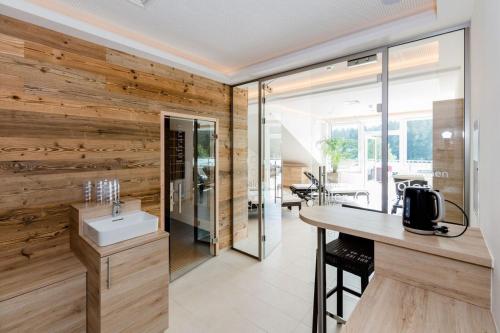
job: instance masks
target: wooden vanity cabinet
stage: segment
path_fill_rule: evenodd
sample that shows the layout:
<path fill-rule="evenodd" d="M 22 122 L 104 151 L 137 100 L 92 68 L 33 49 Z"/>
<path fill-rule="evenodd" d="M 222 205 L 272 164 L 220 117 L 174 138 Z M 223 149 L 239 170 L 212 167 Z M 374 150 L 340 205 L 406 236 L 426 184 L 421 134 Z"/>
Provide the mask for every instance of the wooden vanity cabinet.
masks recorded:
<path fill-rule="evenodd" d="M 100 248 L 102 252 L 98 252 L 81 238 L 77 248 L 71 244 L 74 250 L 82 259 L 88 268 L 87 283 L 87 327 L 89 333 L 98 332 L 106 333 L 125 332 L 162 332 L 168 328 L 168 287 L 169 283 L 168 234 L 164 232 L 159 232 L 130 240 L 129 246 L 124 242 Z"/>
<path fill-rule="evenodd" d="M 106 333 L 125 332 L 164 332 L 168 327 L 168 296 L 169 274 L 169 234 L 162 230 L 107 246 L 99 247 L 85 236 L 81 231 L 80 224 L 84 218 L 105 215 L 108 211 L 107 207 L 84 207 L 80 205 L 74 205 L 71 216 L 70 239 L 71 248 L 87 267 L 87 329 L 89 333 L 98 332 Z M 122 211 L 140 209 L 140 201 L 123 199 Z M 104 209 L 104 214 L 98 210 Z"/>
<path fill-rule="evenodd" d="M 168 239 L 162 239 L 136 247 L 101 258 L 100 295 L 100 332 L 161 332 L 168 327 L 168 283 L 169 279 L 168 246 Z"/>

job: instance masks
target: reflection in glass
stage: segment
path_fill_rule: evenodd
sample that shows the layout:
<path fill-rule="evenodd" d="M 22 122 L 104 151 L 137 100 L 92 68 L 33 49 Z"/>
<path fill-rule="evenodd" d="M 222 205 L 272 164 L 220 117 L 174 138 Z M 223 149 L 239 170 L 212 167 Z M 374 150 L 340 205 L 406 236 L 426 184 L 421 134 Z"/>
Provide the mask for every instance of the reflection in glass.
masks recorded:
<path fill-rule="evenodd" d="M 403 190 L 409 185 L 430 186 L 441 191 L 445 197 L 463 207 L 464 199 L 464 30 L 458 31 L 394 47 L 389 49 L 389 122 L 398 124 L 398 129 L 390 130 L 389 145 L 390 156 L 389 161 L 390 174 L 388 190 L 389 202 L 389 212 L 401 214 Z M 461 215 L 457 209 L 447 204 L 447 221 L 462 223 Z"/>
<path fill-rule="evenodd" d="M 196 154 L 194 171 L 196 179 L 195 198 L 196 198 L 195 219 L 197 223 L 195 227 L 195 239 L 200 242 L 210 243 L 210 236 L 214 234 L 215 218 L 215 185 L 216 176 L 215 145 L 216 134 L 214 122 L 202 120 L 195 120 L 195 144 Z"/>
<path fill-rule="evenodd" d="M 259 215 L 261 211 L 259 207 L 259 145 L 258 128 L 259 124 L 258 109 L 258 83 L 251 83 L 233 88 L 233 248 L 256 257 L 260 257 L 260 236 Z"/>
<path fill-rule="evenodd" d="M 265 111 L 279 116 L 281 126 L 282 147 L 281 156 L 283 167 L 283 199 L 285 203 L 298 198 L 308 205 L 318 205 L 317 183 L 319 166 L 327 166 L 326 188 L 328 204 L 336 204 L 345 203 L 378 209 L 382 209 L 382 177 L 381 148 L 382 126 L 380 108 L 382 97 L 381 70 L 382 54 L 367 55 L 367 61 L 352 62 L 344 61 L 268 81 L 267 83 Z M 399 144 L 394 140 L 393 145 Z"/>
<path fill-rule="evenodd" d="M 165 228 L 170 234 L 170 265 L 171 279 L 173 280 L 179 277 L 214 255 L 212 240 L 215 230 L 215 158 L 215 123 L 211 122 L 171 117 L 165 117 L 165 137 Z"/>
<path fill-rule="evenodd" d="M 233 248 L 260 258 L 266 256 L 280 243 L 282 218 L 296 218 L 296 212 L 280 207 L 297 200 L 304 205 L 318 205 L 318 168 L 326 165 L 327 173 L 326 180 L 327 204 L 351 204 L 379 210 L 387 209 L 394 214 L 400 213 L 402 195 L 406 185 L 432 186 L 444 193 L 445 197 L 463 206 L 464 196 L 464 30 L 458 31 L 389 48 L 388 107 L 387 138 L 382 131 L 382 53 L 366 53 L 358 59 L 339 62 L 268 80 L 262 82 L 261 120 L 259 117 L 259 85 L 255 82 L 233 88 L 233 220 Z M 454 206 L 447 206 L 447 220 L 462 223 L 462 218 Z M 387 139 L 387 161 L 383 161 L 383 145 Z M 387 186 L 387 193 L 383 193 L 383 186 Z M 261 235 L 266 237 L 263 245 Z"/>
<path fill-rule="evenodd" d="M 265 120 L 262 125 L 262 148 L 263 152 L 262 165 L 263 172 L 262 187 L 263 209 L 263 222 L 265 239 L 264 242 L 264 257 L 269 256 L 274 249 L 278 246 L 281 240 L 282 222 L 281 212 L 282 208 L 282 136 L 281 138 L 282 127 L 281 110 L 267 107 L 267 103 L 263 103 L 263 116 Z M 266 97 L 269 90 L 266 85 L 264 82 L 263 96 Z"/>

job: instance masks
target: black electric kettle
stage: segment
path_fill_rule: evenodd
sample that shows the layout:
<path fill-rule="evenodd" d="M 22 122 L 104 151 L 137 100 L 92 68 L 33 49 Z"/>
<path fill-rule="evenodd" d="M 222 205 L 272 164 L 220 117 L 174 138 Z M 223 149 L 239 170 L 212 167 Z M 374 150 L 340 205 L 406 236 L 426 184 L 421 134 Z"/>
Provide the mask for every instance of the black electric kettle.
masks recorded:
<path fill-rule="evenodd" d="M 442 194 L 428 187 L 415 186 L 411 186 L 406 188 L 404 192 L 403 209 L 403 226 L 408 231 L 421 234 L 434 234 L 438 222 L 443 220 L 445 215 L 445 201 Z"/>

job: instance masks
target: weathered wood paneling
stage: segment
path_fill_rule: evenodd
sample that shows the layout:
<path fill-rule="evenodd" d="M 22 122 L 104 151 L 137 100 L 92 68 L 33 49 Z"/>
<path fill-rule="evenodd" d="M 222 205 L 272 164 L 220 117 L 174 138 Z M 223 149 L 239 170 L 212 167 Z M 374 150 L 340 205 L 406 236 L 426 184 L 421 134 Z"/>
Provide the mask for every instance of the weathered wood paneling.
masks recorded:
<path fill-rule="evenodd" d="M 0 34 L 0 54 L 19 56 L 23 57 L 24 53 L 24 42 L 21 40 L 8 35 Z"/>
<path fill-rule="evenodd" d="M 66 242 L 69 219 L 69 204 L 82 201 L 81 185 L 83 181 L 107 177 L 119 177 L 122 183 L 122 194 L 140 198 L 145 210 L 160 215 L 160 112 L 165 110 L 214 117 L 219 120 L 220 154 L 220 211 L 219 224 L 221 248 L 231 245 L 231 144 L 230 89 L 226 85 L 164 65 L 156 63 L 4 16 L 0 16 L 0 180 L 2 191 L 0 195 L 0 260 L 12 262 L 36 255 L 32 251 L 45 252 L 50 248 Z"/>
<path fill-rule="evenodd" d="M 247 168 L 248 150 L 248 89 L 236 87 L 233 90 L 233 170 L 234 174 L 233 181 L 233 238 L 234 242 L 244 239 L 248 237 L 248 172 Z"/>

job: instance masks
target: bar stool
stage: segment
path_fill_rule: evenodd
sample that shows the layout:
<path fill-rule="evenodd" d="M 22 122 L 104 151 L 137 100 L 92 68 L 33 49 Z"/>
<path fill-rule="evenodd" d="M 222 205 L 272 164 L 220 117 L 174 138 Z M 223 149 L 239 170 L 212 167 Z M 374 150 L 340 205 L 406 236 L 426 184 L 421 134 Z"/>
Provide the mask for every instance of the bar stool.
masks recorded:
<path fill-rule="evenodd" d="M 369 276 L 374 272 L 374 241 L 355 236 L 340 233 L 338 238 L 326 244 L 325 259 L 325 263 L 337 268 L 337 283 L 336 287 L 326 293 L 326 299 L 336 293 L 337 295 L 337 313 L 333 314 L 327 311 L 325 314 L 341 323 L 345 323 L 343 316 L 343 292 L 345 291 L 356 296 L 361 297 L 369 282 Z M 361 294 L 343 285 L 343 274 L 344 270 L 361 278 Z M 318 311 L 317 306 L 317 273 L 315 276 L 314 300 L 313 317 L 313 333 L 317 330 Z M 379 212 L 379 211 L 348 205 L 344 204 L 342 207 Z"/>

